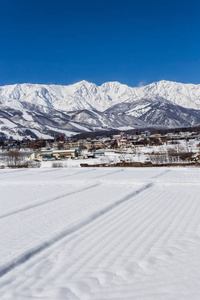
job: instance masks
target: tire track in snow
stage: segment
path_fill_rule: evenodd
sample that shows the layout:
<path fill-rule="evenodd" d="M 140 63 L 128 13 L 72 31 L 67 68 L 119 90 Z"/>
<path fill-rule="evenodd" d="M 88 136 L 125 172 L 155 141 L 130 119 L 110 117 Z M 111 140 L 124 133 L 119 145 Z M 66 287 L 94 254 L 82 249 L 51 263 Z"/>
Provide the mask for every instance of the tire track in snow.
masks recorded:
<path fill-rule="evenodd" d="M 153 183 L 149 183 L 144 186 L 143 186 L 139 189 L 131 193 L 119 200 L 98 211 L 85 219 L 81 222 L 75 225 L 70 228 L 65 228 L 53 236 L 48 239 L 44 240 L 34 247 L 31 248 L 33 249 L 28 249 L 20 255 L 19 256 L 14 258 L 10 261 L 6 263 L 2 264 L 2 266 L 0 266 L 0 278 L 2 277 L 17 267 L 25 263 L 31 259 L 45 250 L 49 248 L 66 237 L 72 234 L 93 222 L 122 204 L 130 200 L 137 195 L 150 188 L 153 186 Z"/>
<path fill-rule="evenodd" d="M 105 174 L 104 172 L 104 174 L 93 177 L 93 178 L 97 179 L 95 178 L 99 178 L 107 176 L 120 172 L 124 171 L 125 170 L 122 169 L 118 170 L 116 172 L 116 170 Z"/>
<path fill-rule="evenodd" d="M 186 217 L 187 213 L 191 210 L 190 205 L 191 204 L 186 201 L 183 207 L 182 203 L 176 201 L 176 196 L 173 197 L 170 197 L 171 204 L 168 205 L 167 209 L 163 208 L 163 213 L 159 215 L 157 210 L 154 210 L 157 216 L 152 224 L 149 224 L 145 235 L 141 233 L 141 238 L 138 239 L 138 243 L 136 239 L 134 241 L 134 247 L 124 247 L 126 255 L 131 253 L 132 256 L 135 255 L 139 261 L 143 261 L 148 260 L 148 257 L 151 251 L 157 247 L 164 249 L 167 246 L 168 240 L 170 241 L 174 239 L 178 240 L 181 233 L 184 232 L 184 229 L 180 228 L 182 222 L 184 222 Z M 149 238 L 151 232 L 155 232 L 153 238 Z"/>
<path fill-rule="evenodd" d="M 40 171 L 34 174 L 35 175 L 43 173 L 43 174 L 46 173 L 51 173 L 56 171 L 58 171 L 56 172 L 61 171 L 58 167 L 57 169 L 53 169 L 42 171 L 40 173 Z M 53 179 L 57 179 L 59 178 L 71 176 L 81 173 L 80 171 L 73 173 L 69 173 L 61 176 L 55 177 L 53 177 Z M 33 174 L 32 172 L 27 174 L 22 174 L 22 176 L 32 176 Z M 89 171 L 91 171 L 90 169 Z"/>
<path fill-rule="evenodd" d="M 22 172 L 27 171 L 26 167 L 25 169 L 18 170 L 18 169 L 10 171 L 12 170 L 10 170 L 6 172 L 0 172 L 0 175 L 3 175 L 13 173 L 17 173 L 18 175 L 18 172 Z"/>
<path fill-rule="evenodd" d="M 137 197 L 137 202 L 132 207 L 126 206 L 125 210 L 119 209 L 115 213 L 115 215 L 109 216 L 109 222 L 104 220 L 104 223 L 101 219 L 101 224 L 97 224 L 96 227 L 104 226 L 102 232 L 102 236 L 94 237 L 94 240 L 92 241 L 93 245 L 86 249 L 85 250 L 85 257 L 84 259 L 83 254 L 79 256 L 76 262 L 77 266 L 73 265 L 66 266 L 68 271 L 71 267 L 73 271 L 70 271 L 69 278 L 71 278 L 78 272 L 86 265 L 91 262 L 91 256 L 94 261 L 95 256 L 98 256 L 98 261 L 95 262 L 95 267 L 92 264 L 91 268 L 96 268 L 96 263 L 98 266 L 98 263 L 102 265 L 105 258 L 106 258 L 106 264 L 104 265 L 104 269 L 109 269 L 111 265 L 113 265 L 117 258 L 121 256 L 124 251 L 130 246 L 132 247 L 137 241 L 137 239 L 141 239 L 144 235 L 144 240 L 148 239 L 151 230 L 148 225 L 149 225 L 149 220 L 148 218 L 150 214 L 151 216 L 152 210 L 157 212 L 157 208 L 153 207 L 152 209 L 152 202 L 143 202 L 147 195 L 144 192 L 139 199 Z M 136 215 L 137 217 L 139 212 L 141 216 L 134 227 L 131 226 Z M 156 197 L 153 197 L 155 206 L 161 209 L 158 202 L 156 201 Z M 132 235 L 133 231 L 138 232 L 136 236 L 132 240 Z M 155 220 L 154 229 L 160 224 Z M 162 208 L 163 213 L 165 214 L 165 210 L 166 209 Z M 104 241 L 104 243 L 99 243 L 99 241 Z M 111 257 L 109 260 L 110 253 L 112 253 Z M 112 247 L 110 242 L 112 239 Z M 133 255 L 133 251 L 131 251 L 131 255 Z M 168 205 L 166 202 L 166 208 Z M 116 224 L 116 219 L 117 221 L 117 227 Z M 156 214 L 159 215 L 159 212 Z M 127 205 L 131 203 L 129 202 Z"/>
<path fill-rule="evenodd" d="M 1 220 L 8 217 L 22 212 L 27 211 L 34 208 L 50 203 L 68 196 L 70 196 L 74 194 L 79 193 L 92 188 L 96 187 L 100 185 L 100 183 L 96 183 L 96 184 L 88 186 L 84 188 L 77 191 L 77 190 L 73 192 L 67 193 L 62 194 L 53 198 L 49 200 L 47 200 L 40 202 L 35 202 L 30 204 L 26 206 L 24 206 L 16 210 L 11 211 L 6 213 L 2 215 L 0 215 L 0 220 Z"/>
<path fill-rule="evenodd" d="M 38 173 L 37 171 L 37 174 L 44 173 L 48 173 L 53 171 L 57 171 L 57 172 L 61 170 L 58 168 L 54 169 L 42 170 L 41 172 L 41 169 Z"/>
<path fill-rule="evenodd" d="M 73 246 L 74 250 L 79 247 L 84 248 L 84 251 L 77 255 L 75 260 L 71 264 L 71 261 L 66 267 L 68 273 L 68 278 L 72 278 L 81 270 L 87 265 L 95 261 L 95 265 L 93 264 L 89 266 L 93 269 L 97 269 L 100 263 L 102 265 L 104 260 L 108 261 L 110 254 L 114 262 L 116 259 L 116 252 L 118 258 L 124 249 L 129 245 L 129 241 L 126 243 L 125 239 L 130 240 L 131 236 L 132 238 L 133 229 L 131 225 L 133 224 L 134 217 L 141 213 L 141 219 L 140 224 L 144 223 L 148 218 L 147 217 L 150 213 L 152 202 L 146 202 L 144 208 L 144 201 L 142 201 L 137 196 L 133 203 L 128 202 L 124 203 L 123 207 L 118 207 L 110 214 L 105 215 L 89 229 L 90 240 L 90 244 L 83 243 L 84 237 L 80 240 L 78 236 L 75 244 Z M 109 269 L 109 265 L 105 263 L 104 269 Z M 141 196 L 145 199 L 146 191 L 144 191 Z M 147 193 L 151 192 L 147 189 Z M 96 232 L 100 232 L 97 236 Z M 100 226 L 102 230 L 99 231 Z"/>
<path fill-rule="evenodd" d="M 75 263 L 67 266 L 67 270 L 72 269 L 69 274 L 69 278 L 71 278 L 82 269 L 96 257 L 94 256 L 98 256 L 98 261 L 95 262 L 95 268 L 93 264 L 91 267 L 97 269 L 96 265 L 101 264 L 102 267 L 104 259 L 106 259 L 106 264 L 104 265 L 104 269 L 110 269 L 110 267 L 127 249 L 137 243 L 137 248 L 139 246 L 143 246 L 145 242 L 150 234 L 152 230 L 152 225 L 155 229 L 159 226 L 159 222 L 156 217 L 153 224 L 149 223 L 149 216 L 151 215 L 152 211 L 156 211 L 158 217 L 160 215 L 159 210 L 161 210 L 164 215 L 166 215 L 165 208 L 160 206 L 155 197 L 153 197 L 154 201 L 153 202 L 155 207 L 152 207 L 152 202 L 144 202 L 147 195 L 144 192 L 139 199 L 137 197 L 137 201 L 132 207 L 128 206 L 118 209 L 115 213 L 115 215 L 110 215 L 108 219 L 103 221 L 101 219 L 101 224 L 96 224 L 96 228 L 103 226 L 102 235 L 93 238 L 92 242 L 92 246 L 85 249 L 84 254 L 85 257 L 83 257 L 83 253 L 77 258 Z M 141 216 L 137 222 L 134 227 L 131 226 L 135 217 L 139 214 Z M 137 240 L 143 239 L 144 236 L 144 242 L 138 244 Z M 132 239 L 132 233 L 137 231 L 137 235 Z M 167 208 L 169 204 L 165 203 L 165 207 Z M 133 255 L 133 248 L 130 254 Z M 153 191 L 153 195 L 156 190 Z M 96 230 L 94 231 L 98 232 L 97 228 Z M 111 257 L 109 261 L 109 259 L 111 253 Z M 148 191 L 147 190 L 149 196 L 149 189 Z M 127 205 L 131 203 L 129 202 Z M 92 228 L 94 229 L 94 225 Z M 162 220 L 162 214 L 161 217 Z"/>
<path fill-rule="evenodd" d="M 29 173 L 24 174 L 20 174 L 21 177 L 22 176 L 29 176 L 33 175 L 32 171 L 30 174 L 30 169 L 25 168 L 20 170 L 17 169 L 12 171 L 4 172 L 0 172 L 0 175 L 2 175 L 13 173 L 17 173 L 17 177 L 20 176 L 19 175 L 18 172 L 22 172 L 24 173 L 25 171 L 29 171 Z M 71 176 L 82 173 L 86 173 L 90 171 L 94 171 L 95 170 L 90 168 L 89 170 L 84 170 L 80 171 L 80 169 L 78 172 L 62 175 L 63 176 L 54 177 L 54 179 L 59 179 L 59 178 Z M 40 171 L 35 173 L 34 175 L 40 174 L 56 172 L 56 171 L 58 172 L 62 170 L 63 169 L 56 168 L 58 169 L 52 169 L 41 171 L 40 169 Z M 12 176 L 12 177 L 16 177 L 16 176 L 13 176 L 15 174 L 12 174 Z"/>
<path fill-rule="evenodd" d="M 160 244 L 162 239 L 164 239 L 166 233 L 176 217 L 177 216 L 178 216 L 182 208 L 181 203 L 175 201 L 175 197 L 171 195 L 170 199 L 161 205 L 160 205 L 159 209 L 154 210 L 154 219 L 148 224 L 148 228 L 146 229 L 146 233 L 145 235 L 141 235 L 141 237 L 138 236 L 137 242 L 135 239 L 135 243 L 134 246 L 131 250 L 131 253 L 135 253 L 134 254 L 137 258 L 138 259 L 143 260 L 148 254 L 155 246 L 155 245 L 159 243 Z M 154 232 L 153 240 L 150 236 L 151 232 Z M 128 247 L 125 251 L 125 252 L 129 251 Z M 165 246 L 165 244 L 161 245 Z"/>
<path fill-rule="evenodd" d="M 152 177 L 153 178 L 155 179 L 160 177 L 161 176 L 162 176 L 171 171 L 169 168 L 168 170 L 166 170 Z"/>
<path fill-rule="evenodd" d="M 82 173 L 81 174 L 89 173 L 88 172 L 96 170 L 94 169 L 90 169 L 86 171 L 84 170 L 73 173 L 69 173 L 61 176 L 55 177 L 53 178 L 56 179 L 72 176 L 75 175 Z"/>

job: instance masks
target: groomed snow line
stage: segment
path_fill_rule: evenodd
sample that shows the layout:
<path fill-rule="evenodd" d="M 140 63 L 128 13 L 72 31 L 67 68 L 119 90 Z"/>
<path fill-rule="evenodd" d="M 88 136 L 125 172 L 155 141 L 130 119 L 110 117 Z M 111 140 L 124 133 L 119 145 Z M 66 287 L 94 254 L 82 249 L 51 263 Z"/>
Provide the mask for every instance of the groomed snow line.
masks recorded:
<path fill-rule="evenodd" d="M 0 299 L 20 300 L 27 299 L 58 300 L 158 300 L 164 299 L 185 300 L 200 300 L 200 167 L 186 167 L 128 168 L 98 168 L 94 167 L 86 168 L 52 168 L 28 169 L 0 169 L 0 237 Z"/>

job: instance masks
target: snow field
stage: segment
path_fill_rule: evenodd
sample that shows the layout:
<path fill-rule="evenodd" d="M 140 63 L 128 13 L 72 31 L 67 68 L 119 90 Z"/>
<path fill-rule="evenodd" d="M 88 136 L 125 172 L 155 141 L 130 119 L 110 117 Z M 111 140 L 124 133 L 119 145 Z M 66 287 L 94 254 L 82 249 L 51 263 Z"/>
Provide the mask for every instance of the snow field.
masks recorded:
<path fill-rule="evenodd" d="M 67 168 L 65 169 L 48 169 L 0 170 L 0 187 L 1 191 L 0 206 L 0 232 L 1 236 L 0 259 L 0 299 L 96 299 L 100 300 L 117 299 L 200 299 L 200 196 L 200 170 L 195 168 Z"/>

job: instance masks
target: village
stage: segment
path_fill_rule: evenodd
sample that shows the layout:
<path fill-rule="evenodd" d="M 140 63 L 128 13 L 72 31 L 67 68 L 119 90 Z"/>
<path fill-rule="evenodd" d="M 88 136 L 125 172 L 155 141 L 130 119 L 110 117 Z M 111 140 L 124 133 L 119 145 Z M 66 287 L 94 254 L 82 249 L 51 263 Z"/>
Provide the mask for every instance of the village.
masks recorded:
<path fill-rule="evenodd" d="M 78 160 L 87 165 L 87 160 L 89 160 L 89 164 L 99 164 L 108 165 L 108 160 L 110 164 L 122 162 L 126 162 L 151 163 L 155 164 L 158 163 L 193 162 L 199 162 L 200 138 L 200 131 L 179 131 L 155 133 L 156 132 L 151 133 L 148 129 L 142 132 L 137 132 L 133 134 L 125 132 L 121 132 L 117 134 L 100 136 L 91 136 L 83 137 L 79 136 L 75 137 L 69 137 L 59 136 L 56 138 L 47 140 L 42 138 L 33 140 L 24 139 L 20 141 L 12 140 L 1 141 L 0 144 L 1 154 L 4 155 L 13 152 L 23 153 L 29 161 L 43 162 L 52 161 L 61 161 Z"/>

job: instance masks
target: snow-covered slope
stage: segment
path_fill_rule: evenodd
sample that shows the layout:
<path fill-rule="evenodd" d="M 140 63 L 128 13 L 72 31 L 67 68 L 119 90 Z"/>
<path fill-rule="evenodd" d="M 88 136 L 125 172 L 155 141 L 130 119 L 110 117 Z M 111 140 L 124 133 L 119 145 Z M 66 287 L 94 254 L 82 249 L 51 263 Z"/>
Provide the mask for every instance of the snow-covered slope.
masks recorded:
<path fill-rule="evenodd" d="M 175 104 L 188 108 L 200 109 L 200 85 L 176 83 L 177 82 L 163 81 L 158 82 L 142 87 L 132 88 L 118 82 L 108 82 L 98 86 L 92 83 L 86 81 L 82 81 L 75 84 L 66 86 L 54 85 L 24 84 L 17 84 L 8 86 L 0 87 L 0 103 L 17 109 L 19 106 L 19 102 L 25 102 L 37 104 L 57 109 L 58 110 L 70 111 L 86 109 L 90 110 L 95 109 L 102 111 L 116 104 L 123 102 L 131 102 L 142 99 L 149 99 L 154 100 L 161 97 Z"/>
<path fill-rule="evenodd" d="M 69 114 L 54 109 L 28 103 L 21 102 L 20 105 L 21 105 L 20 109 L 14 109 L 7 106 L 1 106 L 0 113 L 0 138 L 11 137 L 18 139 L 22 139 L 23 137 L 34 138 L 51 138 L 60 135 L 67 135 L 67 136 L 82 132 L 86 132 L 117 129 L 120 128 L 124 130 L 128 128 L 128 129 L 148 127 L 148 123 L 133 116 L 124 115 L 122 116 L 105 114 L 97 111 L 81 110 L 73 112 L 69 112 Z"/>
<path fill-rule="evenodd" d="M 138 88 L 134 88 L 132 89 L 134 96 L 133 95 L 133 100 L 138 99 L 142 99 L 140 98 L 154 100 L 159 98 L 163 98 L 173 103 L 174 104 L 182 106 L 186 108 L 200 109 L 200 85 L 189 84 L 185 84 L 174 82 L 162 80 L 163 81 L 156 82 L 146 86 Z"/>
<path fill-rule="evenodd" d="M 120 104 L 115 105 L 105 111 L 104 114 L 111 116 L 115 114 L 115 118 L 122 115 L 125 116 L 131 116 L 139 119 L 150 125 L 150 124 L 160 126 L 169 127 L 173 128 L 174 127 L 181 127 L 196 126 L 200 124 L 200 110 L 190 109 L 185 108 L 181 106 L 172 104 L 171 102 L 166 100 L 162 98 L 158 98 L 154 100 L 146 99 L 142 99 L 137 101 L 131 102 L 124 102 Z"/>
<path fill-rule="evenodd" d="M 200 85 L 184 84 L 166 81 L 162 81 L 142 87 L 132 88 L 117 82 L 108 82 L 98 86 L 92 83 L 86 81 L 82 81 L 75 84 L 66 86 L 52 85 L 26 84 L 17 84 L 8 86 L 0 87 L 0 133 L 17 138 L 27 135 L 27 130 L 31 130 L 28 135 L 38 137 L 42 136 L 46 137 L 55 136 L 55 134 L 71 134 L 83 131 L 87 131 L 111 129 L 118 129 L 122 130 L 155 125 L 165 127 L 176 127 L 200 125 Z"/>

